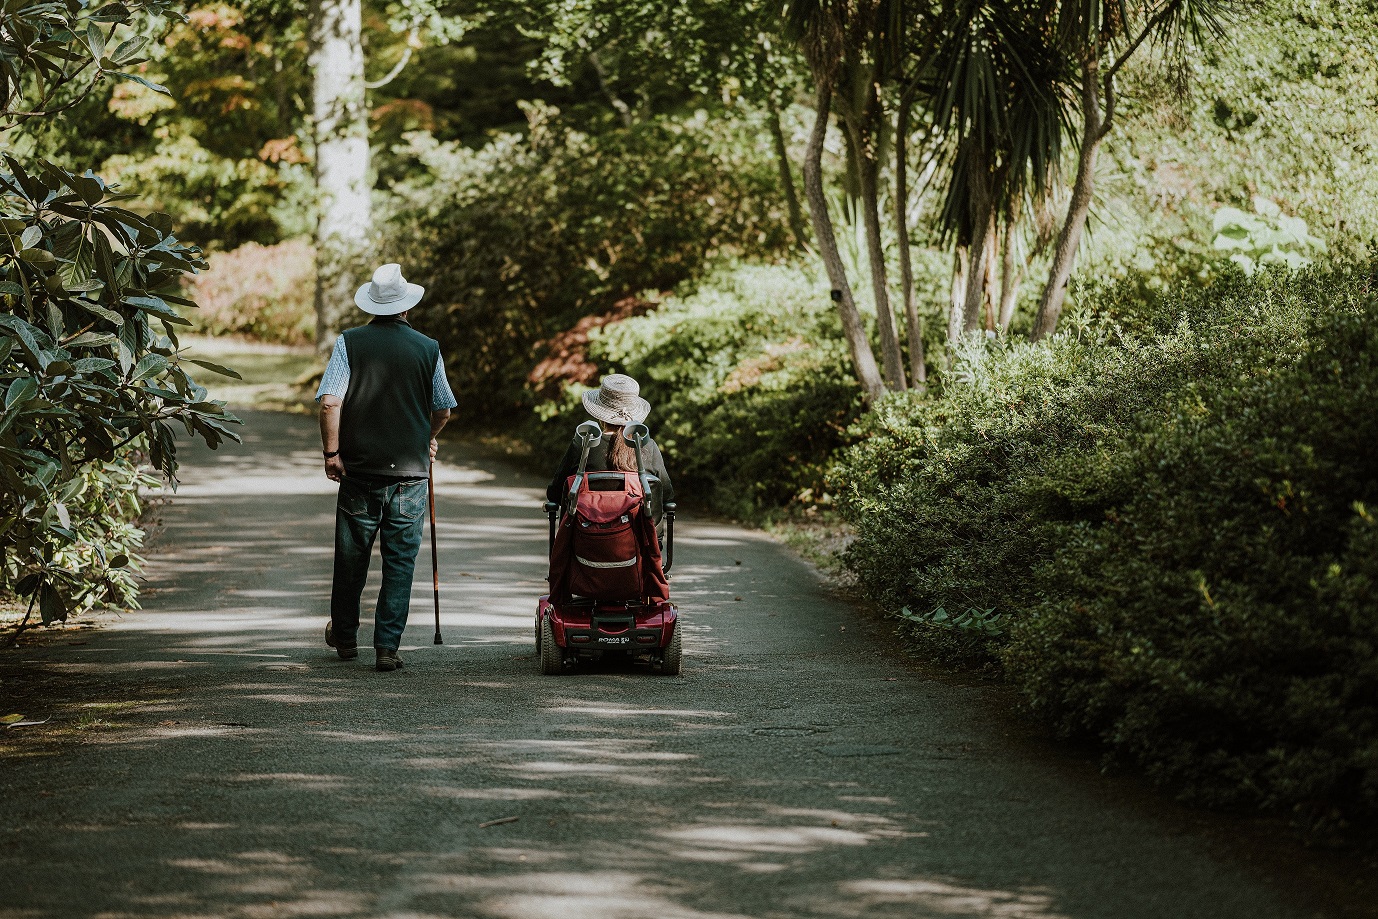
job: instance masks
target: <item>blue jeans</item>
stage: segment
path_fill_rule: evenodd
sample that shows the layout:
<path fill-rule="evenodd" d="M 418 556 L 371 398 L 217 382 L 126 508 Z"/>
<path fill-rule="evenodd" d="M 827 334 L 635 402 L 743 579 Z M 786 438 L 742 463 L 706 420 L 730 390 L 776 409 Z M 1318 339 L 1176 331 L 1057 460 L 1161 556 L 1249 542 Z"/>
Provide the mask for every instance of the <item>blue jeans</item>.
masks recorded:
<path fill-rule="evenodd" d="M 376 649 L 397 651 L 407 622 L 415 562 L 421 542 L 429 489 L 425 480 L 406 482 L 378 478 L 345 476 L 338 491 L 331 610 L 334 638 L 341 646 L 357 642 L 362 591 L 365 586 L 375 537 L 381 533 L 382 582 L 375 613 L 373 644 Z"/>

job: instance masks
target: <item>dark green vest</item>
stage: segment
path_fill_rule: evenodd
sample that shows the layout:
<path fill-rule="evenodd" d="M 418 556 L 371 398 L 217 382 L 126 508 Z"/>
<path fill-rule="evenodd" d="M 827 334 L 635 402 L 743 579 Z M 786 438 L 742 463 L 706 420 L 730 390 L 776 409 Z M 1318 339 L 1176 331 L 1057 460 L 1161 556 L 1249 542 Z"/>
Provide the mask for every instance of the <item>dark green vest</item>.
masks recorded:
<path fill-rule="evenodd" d="M 350 371 L 349 381 L 341 410 L 340 451 L 347 475 L 373 475 L 405 478 L 428 477 L 433 378 L 439 354 L 439 343 L 412 329 L 404 320 L 376 319 L 365 326 L 343 332 Z"/>

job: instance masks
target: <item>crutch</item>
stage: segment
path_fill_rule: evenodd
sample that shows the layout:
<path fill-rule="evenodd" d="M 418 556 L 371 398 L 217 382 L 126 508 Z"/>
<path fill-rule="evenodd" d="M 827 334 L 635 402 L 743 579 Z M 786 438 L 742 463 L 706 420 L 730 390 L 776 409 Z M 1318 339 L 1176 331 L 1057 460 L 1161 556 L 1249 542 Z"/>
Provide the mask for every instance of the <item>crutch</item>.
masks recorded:
<path fill-rule="evenodd" d="M 642 448 L 645 443 L 649 441 L 649 431 L 646 425 L 639 423 L 630 423 L 623 428 L 622 435 L 626 443 L 634 448 L 638 472 L 643 492 L 643 503 L 649 512 L 651 492 L 649 477 L 644 464 Z"/>
<path fill-rule="evenodd" d="M 435 631 L 433 644 L 442 646 L 443 642 L 440 625 L 440 598 L 438 572 L 438 564 L 434 480 L 434 464 L 432 459 L 428 481 L 428 500 L 430 519 L 430 532 L 432 555 L 434 602 L 435 610 Z"/>
<path fill-rule="evenodd" d="M 643 509 L 648 515 L 651 511 L 651 490 L 649 476 L 646 470 L 642 451 L 644 444 L 649 441 L 649 431 L 646 425 L 639 423 L 630 423 L 623 428 L 622 435 L 626 443 L 634 448 L 638 472 L 643 487 Z M 673 563 L 673 539 L 676 503 L 668 503 L 663 508 L 667 525 L 666 554 L 664 558 L 662 570 L 667 576 Z"/>

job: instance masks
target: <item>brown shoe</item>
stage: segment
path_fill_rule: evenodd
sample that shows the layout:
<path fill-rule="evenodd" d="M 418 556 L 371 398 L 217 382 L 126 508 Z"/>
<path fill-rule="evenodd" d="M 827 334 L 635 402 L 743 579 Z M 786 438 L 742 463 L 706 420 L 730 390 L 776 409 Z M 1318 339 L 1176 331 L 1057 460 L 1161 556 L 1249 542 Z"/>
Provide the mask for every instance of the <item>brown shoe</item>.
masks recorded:
<path fill-rule="evenodd" d="M 404 663 L 398 652 L 384 649 L 376 649 L 376 670 L 380 672 L 389 672 L 404 668 Z"/>
<path fill-rule="evenodd" d="M 335 648 L 340 659 L 345 660 L 351 660 L 357 658 L 358 654 L 357 643 L 347 644 L 337 643 L 333 635 L 333 621 L 326 625 L 325 636 L 326 644 L 331 647 Z"/>

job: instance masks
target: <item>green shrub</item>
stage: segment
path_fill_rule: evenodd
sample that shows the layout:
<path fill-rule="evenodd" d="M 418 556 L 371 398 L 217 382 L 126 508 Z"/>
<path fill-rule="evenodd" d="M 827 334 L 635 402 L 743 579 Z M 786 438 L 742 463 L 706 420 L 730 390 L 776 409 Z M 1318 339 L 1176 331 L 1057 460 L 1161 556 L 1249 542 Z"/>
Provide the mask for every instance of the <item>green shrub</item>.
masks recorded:
<path fill-rule="evenodd" d="M 1003 613 L 999 635 L 966 629 L 963 641 L 985 643 L 1032 707 L 1064 735 L 1097 737 L 1113 753 L 1198 801 L 1289 811 L 1318 827 L 1378 816 L 1378 604 L 1373 507 L 1378 507 L 1378 308 L 1370 291 L 1373 271 L 1369 267 L 1228 278 L 1209 289 L 1180 289 L 1134 333 L 1094 319 L 1044 347 L 1013 344 L 967 357 L 941 403 L 889 401 L 866 419 L 838 474 L 845 511 L 859 533 L 846 558 L 871 593 L 891 610 L 909 607 L 924 636 L 953 634 L 930 611 Z"/>
<path fill-rule="evenodd" d="M 173 422 L 214 447 L 235 433 L 226 425 L 238 422 L 190 376 L 189 364 L 231 374 L 211 363 L 184 357 L 175 329 L 190 324 L 172 307 L 195 305 L 181 296 L 183 276 L 205 267 L 199 251 L 174 237 L 168 215 L 139 216 L 119 206 L 123 198 L 93 174 L 77 175 L 39 160 L 33 173 L 8 156 L 0 177 L 0 460 L 0 589 L 36 600 L 43 622 L 65 618 L 70 610 L 102 602 L 128 606 L 136 587 L 126 569 L 140 536 L 130 523 L 137 512 L 138 473 L 132 455 L 139 450 L 165 478 L 175 480 L 177 464 Z"/>
<path fill-rule="evenodd" d="M 198 332 L 210 335 L 238 335 L 262 341 L 293 345 L 307 344 L 314 340 L 315 320 L 313 295 L 315 282 L 314 249 L 308 241 L 298 239 L 267 246 L 247 243 L 231 251 L 207 256 L 208 270 L 188 280 L 188 296 L 196 301 L 199 309 L 189 314 Z"/>
<path fill-rule="evenodd" d="M 501 135 L 477 151 L 412 135 L 414 153 L 429 169 L 426 178 L 395 189 L 388 248 L 431 293 L 416 310 L 414 323 L 441 341 L 453 382 L 465 395 L 461 409 L 488 416 L 530 404 L 522 387 L 539 343 L 629 295 L 670 290 L 720 255 L 773 253 L 784 249 L 788 236 L 767 140 L 730 123 L 699 117 L 658 119 L 594 135 L 564 129 L 546 112 L 533 111 L 530 136 Z"/>
<path fill-rule="evenodd" d="M 653 408 L 648 424 L 665 452 L 679 493 L 728 513 L 749 517 L 802 497 L 821 500 L 827 463 L 860 410 L 860 389 L 850 375 L 850 364 L 826 283 L 811 270 L 794 265 L 767 266 L 742 265 L 717 271 L 691 291 L 667 298 L 652 312 L 613 323 L 592 332 L 588 355 L 602 372 L 624 372 L 636 377 Z M 547 406 L 550 449 L 567 441 L 574 425 L 584 417 L 577 398 L 583 386 L 572 386 L 561 401 Z"/>

